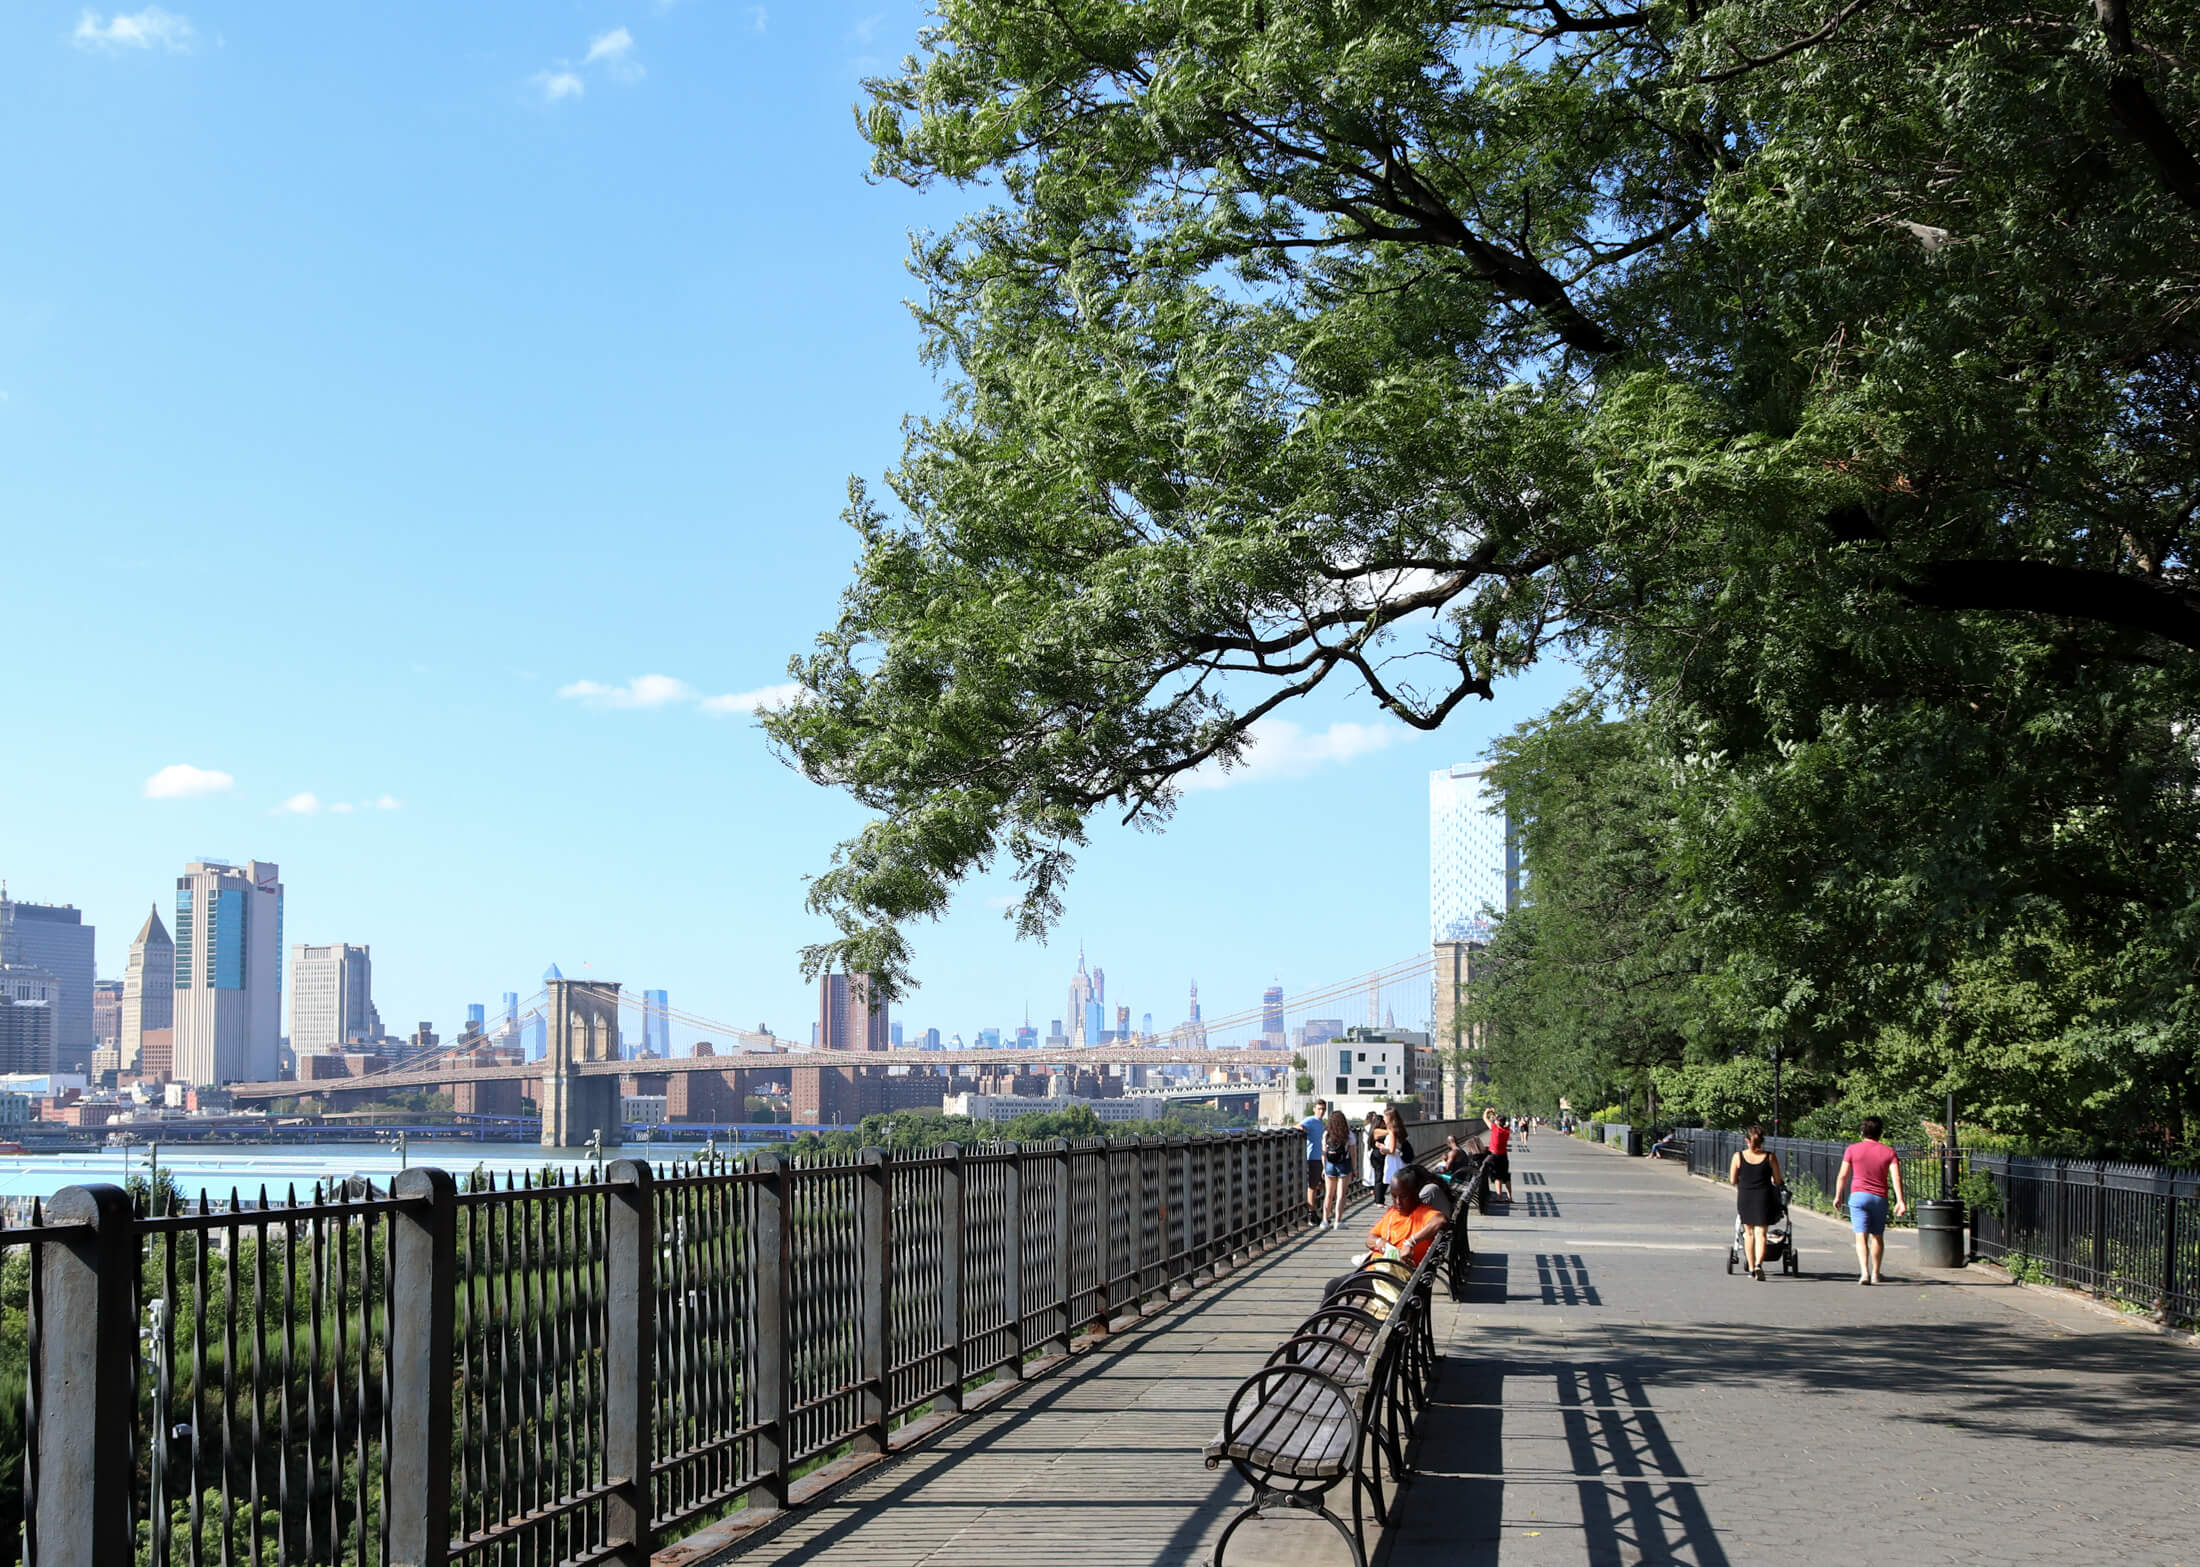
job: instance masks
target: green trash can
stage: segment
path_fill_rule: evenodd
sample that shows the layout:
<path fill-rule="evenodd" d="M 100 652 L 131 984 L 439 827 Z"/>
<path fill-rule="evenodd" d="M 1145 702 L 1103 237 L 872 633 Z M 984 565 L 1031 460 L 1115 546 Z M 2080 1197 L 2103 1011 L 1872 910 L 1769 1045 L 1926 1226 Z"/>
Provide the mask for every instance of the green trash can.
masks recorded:
<path fill-rule="evenodd" d="M 1919 1202 L 1915 1209 L 1918 1234 L 1919 1263 L 1921 1267 L 1947 1269 L 1962 1268 L 1966 1265 L 1965 1206 L 1959 1199 L 1936 1199 Z"/>

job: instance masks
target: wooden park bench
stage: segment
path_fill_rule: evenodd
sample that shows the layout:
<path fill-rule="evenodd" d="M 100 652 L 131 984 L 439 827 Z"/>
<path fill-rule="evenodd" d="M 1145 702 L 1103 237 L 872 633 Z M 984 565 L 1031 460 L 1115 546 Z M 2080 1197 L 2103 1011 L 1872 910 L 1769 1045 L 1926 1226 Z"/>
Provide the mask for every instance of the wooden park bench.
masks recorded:
<path fill-rule="evenodd" d="M 1409 1435 L 1433 1390 L 1436 1353 L 1428 1321 L 1433 1281 L 1447 1269 L 1452 1229 L 1447 1223 L 1416 1267 L 1378 1260 L 1347 1276 L 1320 1306 L 1231 1397 L 1220 1433 L 1204 1449 L 1207 1468 L 1230 1462 L 1253 1488 L 1253 1500 L 1225 1526 L 1215 1548 L 1212 1567 L 1220 1567 L 1230 1538 L 1247 1520 L 1290 1511 L 1310 1512 L 1330 1523 L 1346 1540 L 1356 1567 L 1366 1567 L 1365 1517 L 1371 1510 L 1380 1525 L 1391 1520 L 1382 1485 L 1386 1469 L 1394 1493 L 1406 1480 Z M 1349 1487 L 1351 1523 L 1329 1507 L 1328 1494 L 1341 1484 Z"/>

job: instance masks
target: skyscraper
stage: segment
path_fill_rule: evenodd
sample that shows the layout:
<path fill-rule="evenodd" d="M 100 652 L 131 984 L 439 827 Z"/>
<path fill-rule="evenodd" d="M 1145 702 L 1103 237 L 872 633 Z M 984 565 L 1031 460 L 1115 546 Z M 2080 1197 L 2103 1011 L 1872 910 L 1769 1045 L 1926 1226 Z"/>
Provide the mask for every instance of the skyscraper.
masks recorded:
<path fill-rule="evenodd" d="M 95 1043 L 93 1008 L 95 928 L 82 922 L 81 912 L 74 907 L 16 902 L 0 891 L 0 963 L 31 967 L 50 975 L 58 987 L 53 1004 L 53 1070 L 87 1073 Z"/>
<path fill-rule="evenodd" d="M 122 995 L 122 980 L 96 980 L 94 985 L 93 1008 L 95 1049 L 116 1051 L 119 1047 Z"/>
<path fill-rule="evenodd" d="M 1517 843 L 1501 810 L 1493 815 L 1491 807 L 1501 803 L 1486 784 L 1486 767 L 1462 764 L 1430 774 L 1430 942 L 1488 942 L 1494 917 L 1518 905 L 1521 878 Z"/>
<path fill-rule="evenodd" d="M 45 1073 L 60 1070 L 55 1063 L 54 1029 L 62 988 L 56 976 L 28 964 L 0 964 L 0 1071 L 15 1073 Z"/>
<path fill-rule="evenodd" d="M 1080 948 L 1077 968 L 1069 987 L 1069 1003 L 1067 1011 L 1071 1042 L 1076 1044 L 1097 1043 L 1097 1037 L 1087 1040 L 1085 1033 L 1088 1010 L 1097 1001 L 1093 976 L 1088 971 L 1082 946 Z"/>
<path fill-rule="evenodd" d="M 1262 996 L 1262 1034 L 1269 1037 L 1273 1042 L 1280 1043 L 1284 1034 L 1283 988 L 1278 982 L 1265 989 Z"/>
<path fill-rule="evenodd" d="M 365 945 L 338 944 L 317 946 L 300 944 L 291 948 L 291 1047 L 295 1057 L 339 1052 L 348 1045 L 378 1036 L 371 996 L 371 949 Z"/>
<path fill-rule="evenodd" d="M 886 1007 L 871 1001 L 871 978 L 866 974 L 826 974 L 819 977 L 819 1014 L 814 1041 L 820 1049 L 882 1052 L 888 1048 Z"/>
<path fill-rule="evenodd" d="M 279 1070 L 283 888 L 276 864 L 252 861 L 241 869 L 219 861 L 190 862 L 176 884 L 174 1075 L 194 1087 L 274 1078 Z"/>
<path fill-rule="evenodd" d="M 671 1053 L 668 990 L 652 989 L 642 992 L 643 1012 L 643 1035 L 641 1047 L 643 1053 L 660 1057 L 669 1057 Z"/>
<path fill-rule="evenodd" d="M 140 1070 L 145 1032 L 165 1033 L 173 1028 L 175 995 L 175 946 L 154 908 L 131 945 L 124 978 L 119 1062 L 121 1070 L 135 1072 Z"/>

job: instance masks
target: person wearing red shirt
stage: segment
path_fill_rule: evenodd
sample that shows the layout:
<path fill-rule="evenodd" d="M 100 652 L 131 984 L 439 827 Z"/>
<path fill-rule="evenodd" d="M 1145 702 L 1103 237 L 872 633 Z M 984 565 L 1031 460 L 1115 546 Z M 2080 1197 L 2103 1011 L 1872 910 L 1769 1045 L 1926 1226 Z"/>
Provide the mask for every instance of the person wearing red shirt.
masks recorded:
<path fill-rule="evenodd" d="M 1486 1113 L 1489 1154 L 1485 1167 L 1485 1182 L 1492 1194 L 1502 1200 L 1510 1202 L 1510 1183 L 1509 1150 L 1511 1131 L 1503 1119 L 1497 1116 L 1493 1111 Z"/>
<path fill-rule="evenodd" d="M 1844 1189 L 1854 1180 L 1848 1203 L 1860 1272 L 1859 1285 L 1880 1283 L 1890 1193 L 1894 1217 L 1902 1217 L 1907 1211 L 1899 1159 L 1894 1150 L 1880 1140 L 1884 1124 L 1877 1116 L 1866 1116 L 1861 1123 L 1862 1140 L 1849 1146 L 1837 1173 L 1832 1200 L 1839 1207 Z"/>

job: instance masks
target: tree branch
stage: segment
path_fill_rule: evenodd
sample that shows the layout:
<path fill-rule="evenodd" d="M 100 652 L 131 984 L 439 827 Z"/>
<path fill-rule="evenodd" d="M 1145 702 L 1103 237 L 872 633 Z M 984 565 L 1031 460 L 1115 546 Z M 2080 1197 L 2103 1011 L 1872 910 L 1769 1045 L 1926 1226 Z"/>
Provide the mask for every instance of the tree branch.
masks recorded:
<path fill-rule="evenodd" d="M 2094 9 L 2110 53 L 2118 63 L 2106 89 L 2107 101 L 2117 121 L 2151 155 L 2161 179 L 2187 208 L 2200 212 L 2200 163 L 2155 102 L 2136 66 L 2137 50 L 2134 43 L 2127 0 L 2094 0 Z"/>
<path fill-rule="evenodd" d="M 2200 602 L 2176 587 L 2132 576 L 2040 562 L 1980 559 L 1939 561 L 1927 567 L 1922 582 L 1899 589 L 1910 600 L 1935 609 L 2049 614 L 2154 634 L 2193 650 L 2200 650 Z"/>

